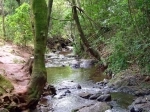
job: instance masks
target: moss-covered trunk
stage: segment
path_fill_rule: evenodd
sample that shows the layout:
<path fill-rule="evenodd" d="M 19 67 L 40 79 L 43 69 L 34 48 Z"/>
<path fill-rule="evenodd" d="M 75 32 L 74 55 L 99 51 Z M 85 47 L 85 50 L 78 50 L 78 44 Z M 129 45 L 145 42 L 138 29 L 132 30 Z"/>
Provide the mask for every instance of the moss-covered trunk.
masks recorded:
<path fill-rule="evenodd" d="M 33 69 L 31 77 L 31 81 L 30 81 L 27 93 L 27 95 L 26 99 L 28 104 L 28 108 L 34 108 L 36 105 L 42 93 L 44 87 L 47 80 L 47 75 L 45 65 L 44 57 L 46 46 L 46 42 L 48 29 L 47 10 L 48 12 L 46 1 L 44 0 L 32 0 L 32 7 L 34 18 L 34 29 L 35 33 L 34 44 L 34 58 Z"/>
<path fill-rule="evenodd" d="M 72 0 L 72 6 L 73 4 L 72 8 L 73 12 L 73 17 L 76 23 L 78 31 L 79 31 L 79 35 L 80 35 L 82 41 L 86 47 L 87 48 L 87 52 L 88 50 L 92 56 L 93 56 L 100 61 L 104 61 L 101 59 L 101 57 L 98 51 L 92 48 L 89 43 L 85 36 L 80 24 L 79 17 L 78 16 L 77 9 L 76 5 L 75 0 Z"/>
<path fill-rule="evenodd" d="M 6 35 L 5 26 L 5 18 L 4 5 L 4 0 L 1 1 L 2 7 L 1 5 L 2 13 L 2 25 L 3 35 L 4 39 Z"/>

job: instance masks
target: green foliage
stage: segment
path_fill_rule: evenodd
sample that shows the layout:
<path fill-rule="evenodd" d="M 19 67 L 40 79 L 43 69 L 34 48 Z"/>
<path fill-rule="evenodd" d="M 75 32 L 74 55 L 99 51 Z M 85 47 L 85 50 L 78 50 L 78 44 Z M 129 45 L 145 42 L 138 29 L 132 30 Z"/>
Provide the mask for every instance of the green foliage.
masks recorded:
<path fill-rule="evenodd" d="M 91 0 L 78 0 L 77 6 L 85 11 L 83 12 L 78 10 L 79 19 L 83 30 L 90 44 L 93 48 L 102 50 L 106 46 L 111 46 L 112 51 L 107 57 L 107 61 L 109 64 L 109 68 L 113 70 L 114 72 L 118 72 L 129 67 L 133 64 L 139 65 L 144 72 L 149 73 L 150 71 L 150 57 L 149 59 L 150 51 L 149 53 L 150 44 L 150 0 Z M 66 21 L 72 19 L 72 12 L 71 7 L 70 0 L 54 0 L 51 19 L 49 35 L 53 37 L 60 37 L 69 38 L 73 36 L 75 52 L 81 56 L 86 53 L 86 51 L 83 46 L 76 28 L 76 26 L 73 21 Z M 16 9 L 18 3 L 10 0 L 6 0 L 5 4 L 5 8 L 7 12 L 12 15 L 6 16 L 6 32 L 8 39 L 13 40 L 15 43 L 23 45 L 32 40 L 33 35 L 31 31 L 32 31 L 30 20 L 29 10 L 30 10 L 29 4 L 25 3 Z"/>
<path fill-rule="evenodd" d="M 80 38 L 81 37 L 76 37 L 76 39 L 74 41 L 74 47 L 73 45 L 75 54 L 79 55 L 77 56 L 82 56 L 83 57 L 85 53 L 84 54 L 84 49 L 83 44 Z"/>
<path fill-rule="evenodd" d="M 29 4 L 25 3 L 24 2 L 21 6 L 16 9 L 14 14 L 10 15 L 9 14 L 6 18 L 6 23 L 5 23 L 7 27 L 6 28 L 7 33 L 5 34 L 7 34 L 7 38 L 10 40 L 12 40 L 17 44 L 21 45 L 25 45 L 32 40 L 33 36 L 32 31 L 30 20 L 30 16 L 29 11 L 30 13 L 30 8 Z"/>
<path fill-rule="evenodd" d="M 107 0 L 96 1 L 98 0 L 89 0 L 85 1 L 81 1 L 81 6 L 84 11 L 84 13 L 78 13 L 80 16 L 80 21 L 85 34 L 87 37 L 92 47 L 96 49 L 100 47 L 100 51 L 101 50 L 106 46 L 111 46 L 111 50 L 112 52 L 107 57 L 107 61 L 109 64 L 109 68 L 113 70 L 113 72 L 118 72 L 122 70 L 126 69 L 131 66 L 129 65 L 135 64 L 139 65 L 144 72 L 149 73 L 150 71 L 150 60 L 149 56 L 150 54 L 148 49 L 150 48 L 150 34 L 149 36 L 150 28 L 150 19 L 149 21 L 150 15 L 150 1 L 148 0 L 115 0 L 111 1 Z M 78 48 L 77 50 L 79 54 L 80 52 L 80 48 L 82 47 L 77 47 Z M 78 46 L 80 41 L 76 41 L 77 45 Z"/>
<path fill-rule="evenodd" d="M 150 41 L 149 36 L 150 38 L 149 31 L 150 25 L 148 20 L 149 16 L 147 15 L 145 15 L 145 10 L 149 10 L 148 6 L 143 12 L 143 7 L 144 9 L 147 5 L 145 2 L 150 4 L 150 2 L 147 1 L 143 2 L 141 0 L 133 1 L 130 0 L 131 3 L 127 3 L 126 1 L 121 2 L 117 2 L 117 6 L 119 7 L 114 7 L 115 14 L 117 14 L 117 16 L 114 15 L 109 18 L 109 24 L 118 26 L 117 27 L 116 32 L 113 38 L 110 39 L 110 43 L 113 47 L 113 51 L 109 58 L 110 66 L 110 68 L 112 68 L 114 72 L 118 72 L 121 70 L 126 69 L 130 65 L 134 64 L 138 64 L 144 72 L 149 73 L 150 71 L 150 60 L 149 56 L 150 54 L 148 50 L 150 45 Z M 118 12 L 118 9 L 125 9 L 121 12 Z"/>
<path fill-rule="evenodd" d="M 130 52 L 127 52 L 126 44 L 124 42 L 123 36 L 121 35 L 123 35 L 121 31 L 117 36 L 118 37 L 114 37 L 111 39 L 112 43 L 111 42 L 113 51 L 109 58 L 109 62 L 110 64 L 109 66 L 113 71 L 117 73 L 118 72 L 121 70 L 126 69 L 128 67 L 129 63 L 128 64 L 130 54 L 128 53 Z"/>
<path fill-rule="evenodd" d="M 4 1 L 4 5 L 5 11 L 9 14 L 11 14 L 15 12 L 15 10 L 18 6 L 17 2 L 15 1 L 17 0 L 6 0 Z"/>
<path fill-rule="evenodd" d="M 66 2 L 63 2 L 63 0 L 54 0 L 53 4 L 52 15 L 51 14 L 52 20 L 50 25 L 51 29 L 49 33 L 50 33 L 52 37 L 62 37 L 66 38 L 68 34 L 69 36 L 70 34 L 70 28 L 71 12 L 72 14 L 71 9 L 71 7 L 69 5 L 68 6 Z"/>

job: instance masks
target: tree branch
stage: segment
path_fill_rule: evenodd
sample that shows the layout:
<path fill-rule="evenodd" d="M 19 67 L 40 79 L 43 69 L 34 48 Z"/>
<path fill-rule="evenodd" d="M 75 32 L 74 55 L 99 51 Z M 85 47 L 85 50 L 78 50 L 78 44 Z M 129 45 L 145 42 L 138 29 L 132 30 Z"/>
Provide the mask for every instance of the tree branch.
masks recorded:
<path fill-rule="evenodd" d="M 52 18 L 54 20 L 65 21 L 73 21 L 73 19 L 68 20 L 70 19 L 67 20 L 64 20 L 51 17 L 49 18 Z"/>

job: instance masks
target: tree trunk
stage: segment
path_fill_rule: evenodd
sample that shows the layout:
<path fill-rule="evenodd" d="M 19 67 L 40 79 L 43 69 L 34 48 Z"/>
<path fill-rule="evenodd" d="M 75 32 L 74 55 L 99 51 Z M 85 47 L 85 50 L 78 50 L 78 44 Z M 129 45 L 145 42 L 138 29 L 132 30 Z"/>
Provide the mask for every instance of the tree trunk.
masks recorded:
<path fill-rule="evenodd" d="M 47 79 L 47 74 L 45 66 L 45 61 L 44 56 L 46 48 L 46 42 L 48 30 L 48 19 L 47 21 L 48 14 L 48 10 L 47 5 L 45 0 L 32 0 L 32 7 L 34 18 L 34 29 L 35 33 L 34 42 L 34 58 L 33 69 L 31 77 L 31 80 L 28 87 L 27 95 L 26 99 L 28 106 L 27 104 L 27 108 L 31 108 L 29 109 L 35 108 L 43 91 L 43 89 L 46 83 Z"/>
<path fill-rule="evenodd" d="M 6 35 L 5 26 L 5 19 L 4 6 L 4 0 L 1 1 L 2 7 L 1 6 L 2 10 L 2 25 L 3 35 L 4 39 Z"/>
<path fill-rule="evenodd" d="M 76 5 L 75 0 L 72 0 L 72 7 L 73 13 L 73 17 L 76 23 L 78 31 L 79 31 L 79 34 L 84 45 L 86 46 L 87 50 L 87 52 L 88 50 L 93 57 L 94 55 L 94 57 L 105 65 L 103 62 L 103 60 L 100 55 L 98 51 L 92 48 L 89 43 L 85 36 L 80 24 L 79 19 L 77 12 L 77 8 Z"/>
<path fill-rule="evenodd" d="M 52 13 L 52 8 L 53 0 L 48 0 L 48 26 L 49 28 L 50 21 L 51 11 Z"/>

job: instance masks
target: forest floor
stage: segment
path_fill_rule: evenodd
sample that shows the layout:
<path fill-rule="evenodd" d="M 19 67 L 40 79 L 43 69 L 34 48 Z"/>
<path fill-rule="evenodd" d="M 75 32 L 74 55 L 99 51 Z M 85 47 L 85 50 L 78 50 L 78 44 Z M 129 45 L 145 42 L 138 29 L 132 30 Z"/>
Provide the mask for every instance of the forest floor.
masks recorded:
<path fill-rule="evenodd" d="M 30 78 L 30 77 L 27 72 L 22 69 L 23 66 L 26 62 L 32 55 L 32 51 L 31 48 L 27 47 L 20 47 L 15 45 L 10 42 L 6 42 L 0 41 L 0 74 L 3 75 L 10 80 L 11 83 L 13 84 L 14 88 L 13 92 L 21 93 L 25 91 Z"/>

